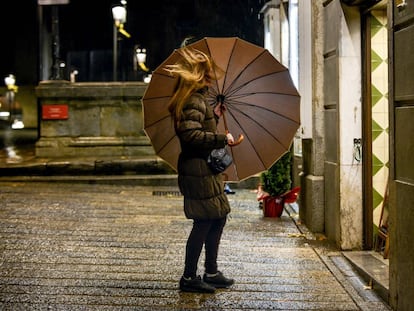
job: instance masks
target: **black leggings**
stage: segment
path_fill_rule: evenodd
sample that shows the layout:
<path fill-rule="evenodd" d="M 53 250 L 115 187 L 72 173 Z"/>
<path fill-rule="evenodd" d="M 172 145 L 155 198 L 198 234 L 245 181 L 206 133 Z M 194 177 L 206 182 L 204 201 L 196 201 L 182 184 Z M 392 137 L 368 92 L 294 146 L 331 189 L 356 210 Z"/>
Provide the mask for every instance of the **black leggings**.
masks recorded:
<path fill-rule="evenodd" d="M 192 230 L 188 238 L 186 246 L 186 253 L 185 262 L 184 277 L 189 278 L 197 277 L 197 267 L 203 244 L 205 247 L 205 272 L 212 274 L 217 273 L 217 260 L 219 244 L 226 221 L 226 216 L 225 218 L 210 220 L 194 220 Z"/>

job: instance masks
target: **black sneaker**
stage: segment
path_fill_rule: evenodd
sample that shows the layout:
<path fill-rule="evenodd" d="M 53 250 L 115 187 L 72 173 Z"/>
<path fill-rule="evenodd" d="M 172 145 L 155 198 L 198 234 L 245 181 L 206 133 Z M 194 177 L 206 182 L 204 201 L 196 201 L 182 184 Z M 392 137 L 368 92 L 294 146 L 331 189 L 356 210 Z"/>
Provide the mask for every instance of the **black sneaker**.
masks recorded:
<path fill-rule="evenodd" d="M 226 278 L 219 270 L 216 275 L 213 277 L 209 277 L 205 274 L 204 273 L 203 280 L 204 282 L 216 288 L 227 288 L 234 284 L 234 280 L 232 279 Z"/>
<path fill-rule="evenodd" d="M 202 281 L 200 276 L 196 276 L 198 277 L 188 280 L 184 279 L 184 277 L 181 278 L 179 283 L 180 289 L 181 291 L 188 292 L 212 293 L 216 292 L 215 291 L 215 288 L 208 284 Z"/>

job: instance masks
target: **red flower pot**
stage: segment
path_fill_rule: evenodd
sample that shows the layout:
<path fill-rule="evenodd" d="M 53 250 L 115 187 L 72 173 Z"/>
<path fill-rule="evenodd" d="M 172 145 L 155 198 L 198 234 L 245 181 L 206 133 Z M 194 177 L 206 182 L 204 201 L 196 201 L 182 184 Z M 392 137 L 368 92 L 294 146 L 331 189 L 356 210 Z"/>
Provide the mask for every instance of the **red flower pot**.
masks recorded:
<path fill-rule="evenodd" d="M 284 200 L 281 196 L 276 197 L 268 196 L 263 199 L 263 212 L 265 217 L 279 217 L 282 215 L 284 206 Z"/>
<path fill-rule="evenodd" d="M 292 203 L 296 202 L 298 196 L 301 188 L 299 187 L 295 187 L 290 191 L 282 195 L 285 203 Z"/>

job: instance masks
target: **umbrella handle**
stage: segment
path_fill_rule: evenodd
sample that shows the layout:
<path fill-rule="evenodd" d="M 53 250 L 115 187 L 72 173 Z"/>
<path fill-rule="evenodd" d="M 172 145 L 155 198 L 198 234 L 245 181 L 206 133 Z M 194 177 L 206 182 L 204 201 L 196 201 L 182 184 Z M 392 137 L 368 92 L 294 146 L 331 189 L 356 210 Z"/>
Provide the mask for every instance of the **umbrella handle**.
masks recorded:
<path fill-rule="evenodd" d="M 239 134 L 238 140 L 236 141 L 232 144 L 231 143 L 231 147 L 239 145 L 244 139 L 244 135 L 243 134 Z"/>
<path fill-rule="evenodd" d="M 238 145 L 244 140 L 244 136 L 243 134 L 239 134 L 239 136 L 237 140 L 230 144 L 231 143 L 227 144 L 231 147 L 237 146 Z M 229 133 L 228 129 L 227 131 L 226 129 L 226 134 Z"/>
<path fill-rule="evenodd" d="M 228 130 L 227 122 L 225 114 L 225 113 L 224 109 L 222 112 L 223 122 L 224 120 L 224 126 L 226 131 L 226 135 L 229 131 Z"/>

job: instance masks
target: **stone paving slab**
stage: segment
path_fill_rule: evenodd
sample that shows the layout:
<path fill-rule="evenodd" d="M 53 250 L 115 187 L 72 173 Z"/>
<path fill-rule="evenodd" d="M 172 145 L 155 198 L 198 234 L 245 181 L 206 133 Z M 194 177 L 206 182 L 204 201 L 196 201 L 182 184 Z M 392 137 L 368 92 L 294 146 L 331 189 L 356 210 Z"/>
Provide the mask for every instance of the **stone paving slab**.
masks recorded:
<path fill-rule="evenodd" d="M 182 273 L 186 240 L 191 228 L 191 221 L 185 219 L 182 209 L 182 198 L 174 188 L 74 183 L 2 182 L 0 188 L 0 310 L 7 310 L 377 310 L 390 310 L 371 290 L 369 296 L 354 288 L 365 284 L 352 284 L 335 264 L 341 253 L 307 232 L 285 211 L 281 218 L 265 218 L 256 200 L 256 195 L 252 190 L 237 189 L 236 195 L 229 195 L 232 211 L 223 236 L 219 257 L 219 267 L 225 274 L 235 278 L 236 284 L 230 289 L 217 290 L 216 294 L 199 294 L 183 293 L 178 290 L 178 281 Z M 198 272 L 203 273 L 202 260 Z"/>

